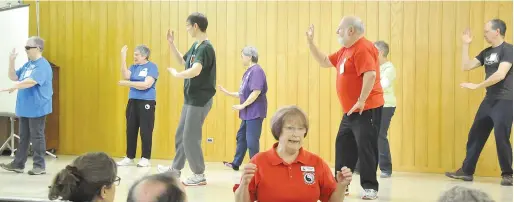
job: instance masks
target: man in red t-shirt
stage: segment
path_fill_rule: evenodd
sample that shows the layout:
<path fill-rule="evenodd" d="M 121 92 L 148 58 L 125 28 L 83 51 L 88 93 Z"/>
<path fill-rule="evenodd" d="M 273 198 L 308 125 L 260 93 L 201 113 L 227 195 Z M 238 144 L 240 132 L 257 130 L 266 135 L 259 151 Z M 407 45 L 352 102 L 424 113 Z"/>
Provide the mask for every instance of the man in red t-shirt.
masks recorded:
<path fill-rule="evenodd" d="M 339 99 L 343 109 L 344 114 L 339 129 L 336 140 L 336 158 L 335 171 L 339 170 L 345 166 L 354 171 L 358 158 L 360 162 L 359 166 L 361 177 L 361 185 L 364 189 L 363 199 L 376 199 L 379 185 L 376 177 L 376 173 L 378 162 L 378 147 L 377 145 L 382 109 L 384 103 L 383 92 L 380 82 L 380 76 L 378 56 L 378 51 L 373 44 L 364 37 L 364 26 L 361 20 L 357 17 L 347 16 L 342 19 L 337 29 L 339 43 L 343 46 L 340 50 L 330 55 L 323 54 L 313 43 L 314 28 L 312 24 L 306 34 L 311 54 L 318 62 L 323 67 L 334 67 L 337 71 L 337 78 L 336 87 Z"/>

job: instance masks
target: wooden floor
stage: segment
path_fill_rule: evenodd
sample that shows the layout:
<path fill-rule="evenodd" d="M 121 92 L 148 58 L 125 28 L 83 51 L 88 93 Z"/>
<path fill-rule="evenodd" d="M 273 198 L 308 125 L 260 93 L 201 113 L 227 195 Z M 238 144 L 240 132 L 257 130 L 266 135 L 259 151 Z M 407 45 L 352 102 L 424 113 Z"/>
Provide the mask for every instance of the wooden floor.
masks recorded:
<path fill-rule="evenodd" d="M 480 189 L 488 193 L 497 202 L 509 202 L 513 201 L 513 191 L 512 187 L 504 187 L 500 185 L 500 178 L 475 178 L 475 182 L 466 182 L 449 179 L 442 175 L 433 174 L 405 173 L 394 172 L 392 178 L 388 179 L 380 179 L 379 201 L 410 202 L 420 202 L 424 201 L 431 202 L 437 201 L 437 199 L 442 192 L 456 185 L 460 185 Z M 0 197 L 38 198 L 44 200 L 47 198 L 48 185 L 55 174 L 72 160 L 74 156 L 59 156 L 58 160 L 47 156 L 47 174 L 40 176 L 30 176 L 26 173 L 20 174 L 0 170 Z M 224 167 L 221 163 L 211 162 L 206 165 L 207 169 L 206 173 L 208 182 L 208 186 L 198 187 L 188 187 L 187 191 L 189 202 L 227 202 L 234 201 L 233 197 L 232 188 L 233 184 L 239 180 L 240 173 Z M 152 167 L 148 168 L 138 168 L 134 166 L 128 167 L 119 167 L 118 174 L 121 178 L 121 183 L 117 188 L 115 201 L 126 201 L 128 190 L 134 181 L 145 175 L 156 173 L 156 168 L 157 164 L 167 164 L 172 163 L 169 161 L 157 160 L 152 160 Z M 350 195 L 345 201 L 351 202 L 356 201 L 363 201 L 360 199 L 361 189 L 359 183 L 359 176 L 355 174 L 354 181 L 350 188 Z M 13 158 L 6 156 L 0 156 L 0 162 L 10 162 Z M 186 167 L 183 172 L 183 177 L 191 174 L 186 162 Z M 25 172 L 32 168 L 32 161 L 28 160 Z"/>

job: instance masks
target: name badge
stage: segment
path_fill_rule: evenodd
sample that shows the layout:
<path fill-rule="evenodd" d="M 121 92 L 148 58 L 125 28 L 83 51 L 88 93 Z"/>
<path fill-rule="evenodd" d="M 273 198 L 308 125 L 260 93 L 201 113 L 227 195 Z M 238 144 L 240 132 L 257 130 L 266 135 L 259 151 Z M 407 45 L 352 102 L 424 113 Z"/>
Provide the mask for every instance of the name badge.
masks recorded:
<path fill-rule="evenodd" d="M 142 69 L 144 70 L 140 71 L 138 76 L 142 77 L 146 77 L 147 76 L 147 72 L 146 69 Z"/>
<path fill-rule="evenodd" d="M 345 67 L 346 57 L 340 65 L 339 68 L 339 73 L 342 74 L 344 73 L 344 65 Z"/>
<path fill-rule="evenodd" d="M 308 166 L 301 166 L 301 171 L 304 172 L 314 172 L 315 171 L 314 167 Z"/>
<path fill-rule="evenodd" d="M 30 76 L 32 72 L 32 70 L 26 70 L 23 77 L 26 78 Z"/>

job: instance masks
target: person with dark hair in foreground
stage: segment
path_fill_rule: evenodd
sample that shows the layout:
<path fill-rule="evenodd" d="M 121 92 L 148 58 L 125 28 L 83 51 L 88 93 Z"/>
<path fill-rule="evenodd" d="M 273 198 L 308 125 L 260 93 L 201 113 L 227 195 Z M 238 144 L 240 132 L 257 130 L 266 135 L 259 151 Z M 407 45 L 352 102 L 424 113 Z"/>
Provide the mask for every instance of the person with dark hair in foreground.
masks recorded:
<path fill-rule="evenodd" d="M 274 137 L 278 142 L 274 144 L 272 148 L 267 151 L 258 153 L 251 159 L 251 163 L 245 166 L 240 184 L 236 184 L 233 189 L 235 193 L 235 202 L 266 201 L 277 201 L 314 202 L 319 200 L 323 202 L 341 202 L 345 197 L 345 191 L 352 178 L 352 174 L 349 168 L 344 167 L 337 171 L 335 179 L 332 174 L 331 170 L 327 163 L 319 156 L 303 149 L 303 143 L 308 131 L 309 127 L 307 116 L 302 110 L 295 106 L 290 106 L 279 109 L 271 119 L 271 130 Z"/>
<path fill-rule="evenodd" d="M 76 158 L 71 165 L 68 165 L 58 173 L 52 181 L 49 192 L 48 197 L 51 200 L 63 200 L 81 202 L 87 201 L 94 202 L 110 202 L 114 201 L 116 186 L 119 185 L 121 179 L 117 175 L 117 166 L 114 160 L 105 153 L 101 152 L 97 152 L 93 153 L 87 153 Z"/>
<path fill-rule="evenodd" d="M 206 179 L 204 174 L 205 168 L 205 164 L 201 146 L 202 138 L 202 130 L 204 121 L 212 107 L 213 101 L 212 99 L 216 92 L 216 58 L 213 46 L 207 37 L 206 31 L 208 24 L 207 18 L 202 13 L 193 13 L 187 18 L 186 27 L 189 34 L 197 40 L 194 43 L 186 54 L 182 55 L 175 46 L 174 33 L 168 30 L 167 37 L 172 54 L 181 64 L 185 65 L 185 70 L 180 72 L 173 68 L 167 68 L 173 77 L 184 79 L 184 103 L 175 137 L 175 149 L 176 153 L 172 165 L 168 166 L 158 165 L 158 172 L 171 172 L 178 178 L 180 178 L 181 172 L 185 165 L 186 158 L 190 168 L 194 174 L 183 182 L 187 186 L 206 185 Z"/>
<path fill-rule="evenodd" d="M 466 181 L 472 181 L 480 154 L 492 130 L 494 129 L 498 158 L 502 173 L 501 185 L 508 186 L 513 186 L 513 173 L 512 164 L 513 160 L 512 147 L 509 141 L 513 122 L 513 75 L 512 71 L 513 55 L 513 46 L 504 40 L 506 29 L 505 23 L 501 20 L 497 19 L 493 19 L 484 25 L 484 38 L 491 46 L 480 52 L 475 58 L 471 59 L 468 58 L 469 45 L 472 40 L 471 32 L 468 28 L 463 34 L 462 39 L 463 43 L 462 50 L 462 71 L 468 71 L 474 69 L 480 66 L 485 66 L 486 80 L 478 84 L 470 83 L 462 83 L 461 87 L 473 90 L 485 88 L 487 92 L 484 99 L 480 105 L 468 135 L 468 140 L 466 150 L 466 155 L 461 168 L 454 172 L 447 172 L 445 176 Z"/>
<path fill-rule="evenodd" d="M 143 201 L 148 202 L 187 202 L 186 194 L 183 186 L 178 179 L 169 173 L 162 173 L 145 177 L 133 184 L 129 191 L 128 195 L 127 202 L 139 202 Z"/>

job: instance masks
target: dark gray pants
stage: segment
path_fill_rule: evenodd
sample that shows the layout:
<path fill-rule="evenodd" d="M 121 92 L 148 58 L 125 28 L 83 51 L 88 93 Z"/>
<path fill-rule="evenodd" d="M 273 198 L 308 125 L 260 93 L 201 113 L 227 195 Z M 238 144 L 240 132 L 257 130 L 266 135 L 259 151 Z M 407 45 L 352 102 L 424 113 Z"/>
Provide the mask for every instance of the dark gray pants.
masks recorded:
<path fill-rule="evenodd" d="M 45 131 L 45 127 L 46 115 L 41 117 L 33 118 L 19 117 L 19 129 L 20 143 L 18 148 L 15 154 L 15 158 L 13 164 L 17 168 L 24 169 L 26 161 L 28 156 L 29 144 L 32 143 L 32 149 L 34 153 L 33 158 L 33 168 L 41 168 L 45 169 L 45 162 L 44 158 L 46 153 Z"/>
<path fill-rule="evenodd" d="M 379 166 L 382 173 L 392 174 L 392 169 L 391 156 L 389 144 L 387 137 L 388 131 L 392 117 L 393 117 L 396 107 L 384 107 L 382 111 L 382 117 L 381 122 L 378 142 L 379 160 Z"/>
<path fill-rule="evenodd" d="M 203 174 L 205 170 L 205 164 L 201 146 L 202 136 L 202 130 L 204 121 L 208 113 L 212 107 L 213 102 L 212 99 L 207 102 L 205 106 L 199 107 L 185 104 L 182 109 L 180 121 L 176 132 L 175 141 L 175 145 L 176 153 L 173 161 L 172 168 L 178 170 L 184 169 L 186 158 L 190 167 L 194 174 Z"/>

